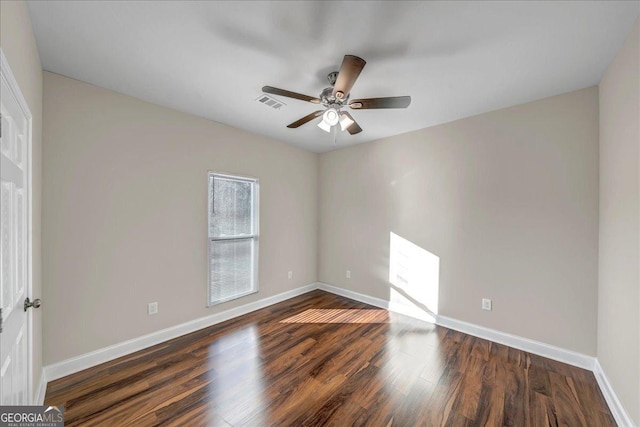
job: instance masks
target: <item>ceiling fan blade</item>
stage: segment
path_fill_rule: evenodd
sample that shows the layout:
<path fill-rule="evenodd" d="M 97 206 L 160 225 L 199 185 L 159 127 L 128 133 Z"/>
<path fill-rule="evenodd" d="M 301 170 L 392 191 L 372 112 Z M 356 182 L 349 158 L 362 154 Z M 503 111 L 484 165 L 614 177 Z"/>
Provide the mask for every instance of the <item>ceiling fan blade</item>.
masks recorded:
<path fill-rule="evenodd" d="M 346 98 L 366 63 L 363 59 L 353 55 L 345 55 L 339 72 L 334 86 L 333 95 L 340 100 Z"/>
<path fill-rule="evenodd" d="M 362 129 L 348 112 L 344 111 L 343 110 L 342 114 L 347 116 L 353 122 L 346 130 L 352 135 L 362 132 Z"/>
<path fill-rule="evenodd" d="M 297 93 L 269 86 L 265 86 L 262 89 L 263 93 L 267 93 L 297 99 L 310 102 L 316 104 L 318 104 L 322 101 L 318 98 L 313 97 L 306 95 Z"/>
<path fill-rule="evenodd" d="M 411 101 L 411 96 L 401 96 L 399 97 L 371 98 L 365 99 L 356 99 L 349 102 L 349 106 L 353 109 L 376 109 L 399 108 L 406 108 L 410 105 Z"/>
<path fill-rule="evenodd" d="M 323 110 L 318 110 L 305 116 L 298 120 L 292 123 L 287 126 L 289 128 L 296 128 L 312 120 L 317 117 L 321 116 L 324 112 Z"/>

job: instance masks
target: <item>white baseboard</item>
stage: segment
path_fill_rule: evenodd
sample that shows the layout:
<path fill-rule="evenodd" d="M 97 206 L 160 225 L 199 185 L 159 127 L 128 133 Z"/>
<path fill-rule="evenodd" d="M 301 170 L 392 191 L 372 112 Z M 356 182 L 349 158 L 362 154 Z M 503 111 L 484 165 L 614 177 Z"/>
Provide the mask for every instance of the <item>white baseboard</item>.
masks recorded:
<path fill-rule="evenodd" d="M 44 369 L 46 382 L 55 380 L 80 371 L 115 359 L 172 339 L 234 318 L 260 309 L 311 291 L 318 288 L 318 284 L 314 283 L 309 285 L 298 288 L 211 315 L 168 328 L 146 335 L 119 343 L 59 362 L 45 367 Z M 46 383 L 44 388 L 46 390 Z"/>
<path fill-rule="evenodd" d="M 595 358 L 587 355 L 537 341 L 488 328 L 444 316 L 439 315 L 436 322 L 438 325 L 501 344 L 571 365 L 592 371 L 594 370 Z"/>
<path fill-rule="evenodd" d="M 632 427 L 637 426 L 633 421 L 618 398 L 610 382 L 598 360 L 595 359 L 594 374 L 595 376 L 601 391 L 613 415 L 615 420 L 619 427 Z"/>
<path fill-rule="evenodd" d="M 325 291 L 348 298 L 387 310 L 395 312 L 422 320 L 431 323 L 435 323 L 435 318 L 429 313 L 425 313 L 420 310 L 416 310 L 416 307 L 410 304 L 398 303 L 391 304 L 389 301 L 367 295 L 335 286 L 320 282 L 318 282 L 318 288 Z"/>
<path fill-rule="evenodd" d="M 385 300 L 373 297 L 342 288 L 324 283 L 318 281 L 317 285 L 318 289 L 322 290 L 341 296 L 361 302 L 377 307 L 389 310 L 389 302 Z"/>
<path fill-rule="evenodd" d="M 40 380 L 38 384 L 38 387 L 34 396 L 34 400 L 33 405 L 43 405 L 45 397 L 46 391 L 47 381 L 44 367 L 42 368 L 40 374 Z"/>
<path fill-rule="evenodd" d="M 574 366 L 592 371 L 617 424 L 621 427 L 637 427 L 622 405 L 601 366 L 597 358 L 533 340 L 477 325 L 440 315 L 435 318 L 437 325 L 502 344 Z M 324 283 L 318 283 L 318 288 L 338 295 L 385 309 L 389 309 L 389 301 L 373 297 Z"/>
<path fill-rule="evenodd" d="M 595 358 L 590 356 L 540 342 L 477 325 L 444 316 L 437 315 L 435 324 L 441 326 L 495 342 L 565 363 L 575 366 L 593 371 L 595 362 Z M 389 302 L 385 300 L 362 294 L 324 283 L 319 283 L 318 288 L 329 292 L 349 298 L 381 308 L 389 309 Z M 407 314 L 405 311 L 399 310 L 403 314 Z"/>

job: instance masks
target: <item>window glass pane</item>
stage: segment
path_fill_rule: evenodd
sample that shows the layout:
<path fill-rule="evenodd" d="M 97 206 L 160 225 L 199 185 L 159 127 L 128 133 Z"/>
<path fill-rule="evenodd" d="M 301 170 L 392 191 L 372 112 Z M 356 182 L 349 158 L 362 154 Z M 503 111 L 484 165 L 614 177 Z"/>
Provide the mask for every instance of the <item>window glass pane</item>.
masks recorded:
<path fill-rule="evenodd" d="M 252 292 L 254 290 L 253 281 L 253 252 L 255 240 L 252 238 L 247 239 L 210 241 L 210 251 L 211 257 L 210 261 L 211 277 L 210 300 L 213 302 Z"/>
<path fill-rule="evenodd" d="M 257 223 L 258 183 L 254 179 L 221 175 L 210 173 L 209 178 L 209 222 L 208 226 L 209 238 L 209 305 L 225 301 L 257 291 L 257 260 L 258 246 Z"/>
<path fill-rule="evenodd" d="M 223 237 L 249 235 L 253 233 L 252 207 L 253 193 L 253 182 L 229 179 L 215 176 L 213 180 L 212 199 L 213 197 L 212 212 L 210 226 L 210 237 Z"/>

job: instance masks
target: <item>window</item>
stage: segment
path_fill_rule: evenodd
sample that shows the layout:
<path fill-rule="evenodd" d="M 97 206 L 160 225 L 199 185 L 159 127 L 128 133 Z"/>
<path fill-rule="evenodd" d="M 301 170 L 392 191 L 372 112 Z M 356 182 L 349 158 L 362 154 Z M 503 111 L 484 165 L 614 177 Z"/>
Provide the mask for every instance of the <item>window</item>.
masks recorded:
<path fill-rule="evenodd" d="M 208 217 L 209 257 L 209 278 L 208 305 L 212 305 L 257 292 L 258 288 L 257 272 L 258 248 L 258 183 L 256 179 L 209 173 L 209 213 Z"/>

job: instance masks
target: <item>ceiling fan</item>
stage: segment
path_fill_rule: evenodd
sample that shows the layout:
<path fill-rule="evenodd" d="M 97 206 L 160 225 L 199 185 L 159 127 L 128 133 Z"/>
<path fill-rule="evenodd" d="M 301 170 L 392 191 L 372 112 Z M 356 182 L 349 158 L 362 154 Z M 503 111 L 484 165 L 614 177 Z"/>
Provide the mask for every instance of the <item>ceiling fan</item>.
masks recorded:
<path fill-rule="evenodd" d="M 324 89 L 318 98 L 269 86 L 263 86 L 262 92 L 297 99 L 323 105 L 326 109 L 313 112 L 288 125 L 287 128 L 296 128 L 322 115 L 322 120 L 317 126 L 329 133 L 332 127 L 339 123 L 342 131 L 346 130 L 352 135 L 359 133 L 362 129 L 347 111 L 342 111 L 342 108 L 348 106 L 353 110 L 368 109 L 406 108 L 410 105 L 411 96 L 355 99 L 349 101 L 350 91 L 365 65 L 366 61 L 354 55 L 345 55 L 339 72 L 329 73 L 327 77 L 331 86 Z"/>

